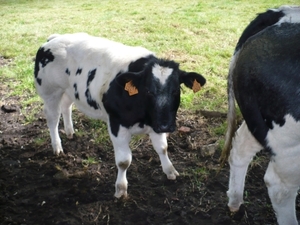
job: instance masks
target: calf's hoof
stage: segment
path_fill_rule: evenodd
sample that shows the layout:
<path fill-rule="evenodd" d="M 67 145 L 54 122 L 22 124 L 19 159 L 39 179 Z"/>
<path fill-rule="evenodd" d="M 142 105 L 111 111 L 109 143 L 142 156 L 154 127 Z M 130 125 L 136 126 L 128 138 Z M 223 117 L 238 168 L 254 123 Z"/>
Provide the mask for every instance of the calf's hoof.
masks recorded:
<path fill-rule="evenodd" d="M 58 155 L 63 154 L 64 154 L 63 150 L 62 149 L 60 150 L 53 150 L 54 155 L 60 156 Z"/>
<path fill-rule="evenodd" d="M 116 187 L 116 191 L 114 195 L 116 198 L 122 198 L 120 197 L 126 198 L 128 197 L 127 192 L 127 186 L 123 184 L 117 184 Z"/>
<path fill-rule="evenodd" d="M 54 155 L 55 155 L 59 156 L 57 155 L 62 154 L 64 153 L 62 148 L 61 145 L 54 145 L 53 150 Z"/>
<path fill-rule="evenodd" d="M 67 134 L 67 138 L 71 140 L 72 138 L 73 140 L 73 133 L 69 134 Z"/>
<path fill-rule="evenodd" d="M 73 129 L 69 130 L 65 129 L 67 130 L 60 129 L 59 131 L 67 136 L 68 139 L 73 139 L 73 137 L 74 133 L 75 133 Z"/>
<path fill-rule="evenodd" d="M 242 219 L 246 213 L 246 208 L 242 203 L 238 209 L 234 208 L 232 208 L 228 207 L 228 208 L 230 212 L 230 217 L 233 219 L 231 220 L 235 220 L 239 221 L 242 220 Z"/>
<path fill-rule="evenodd" d="M 171 180 L 175 180 L 178 175 L 179 177 L 179 174 L 173 166 L 166 172 L 166 174 L 168 179 Z"/>

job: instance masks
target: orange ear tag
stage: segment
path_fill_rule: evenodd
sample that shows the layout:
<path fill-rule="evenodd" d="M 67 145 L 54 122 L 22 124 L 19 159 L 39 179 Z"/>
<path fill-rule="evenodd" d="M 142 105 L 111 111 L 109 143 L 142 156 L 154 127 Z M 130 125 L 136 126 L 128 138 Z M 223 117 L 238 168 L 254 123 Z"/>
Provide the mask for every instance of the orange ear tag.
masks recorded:
<path fill-rule="evenodd" d="M 201 88 L 201 86 L 199 82 L 197 82 L 196 78 L 193 83 L 192 89 L 194 93 L 198 92 Z"/>
<path fill-rule="evenodd" d="M 138 90 L 132 83 L 132 81 L 130 81 L 126 83 L 125 86 L 124 91 L 125 89 L 128 93 L 130 97 L 131 96 L 137 94 L 138 94 Z"/>

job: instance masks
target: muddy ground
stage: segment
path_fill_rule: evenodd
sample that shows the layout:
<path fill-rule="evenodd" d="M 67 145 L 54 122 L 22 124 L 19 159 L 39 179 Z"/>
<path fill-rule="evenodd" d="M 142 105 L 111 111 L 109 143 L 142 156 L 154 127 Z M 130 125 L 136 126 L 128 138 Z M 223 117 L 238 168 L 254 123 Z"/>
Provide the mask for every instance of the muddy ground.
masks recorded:
<path fill-rule="evenodd" d="M 189 127 L 189 131 L 182 131 L 178 130 L 170 135 L 168 139 L 170 158 L 180 175 L 175 181 L 169 181 L 162 171 L 158 157 L 151 145 L 147 136 L 142 136 L 132 144 L 133 152 L 133 160 L 127 174 L 129 185 L 128 191 L 129 199 L 117 199 L 113 197 L 116 177 L 116 170 L 111 142 L 97 143 L 95 136 L 99 131 L 95 130 L 90 120 L 75 110 L 73 115 L 76 119 L 75 128 L 81 132 L 72 140 L 68 140 L 64 134 L 60 133 L 62 140 L 65 154 L 57 157 L 53 155 L 45 119 L 42 110 L 42 105 L 29 105 L 22 108 L 21 99 L 17 97 L 6 97 L 7 87 L 0 84 L 0 223 L 7 225 L 63 224 L 77 225 L 81 224 L 172 225 L 245 224 L 258 225 L 276 224 L 275 216 L 272 209 L 263 180 L 263 176 L 267 165 L 268 155 L 262 152 L 251 165 L 246 181 L 245 204 L 245 212 L 231 216 L 226 207 L 227 201 L 226 192 L 228 184 L 229 169 L 227 164 L 224 168 L 220 168 L 219 161 L 220 151 L 217 143 L 223 139 L 222 135 L 216 136 L 213 130 L 225 121 L 224 114 L 220 113 L 191 112 L 179 110 L 177 121 L 178 128 Z M 28 123 L 27 115 L 37 106 L 41 109 L 36 113 L 32 122 Z M 297 199 L 297 210 L 300 205 L 299 199 Z"/>

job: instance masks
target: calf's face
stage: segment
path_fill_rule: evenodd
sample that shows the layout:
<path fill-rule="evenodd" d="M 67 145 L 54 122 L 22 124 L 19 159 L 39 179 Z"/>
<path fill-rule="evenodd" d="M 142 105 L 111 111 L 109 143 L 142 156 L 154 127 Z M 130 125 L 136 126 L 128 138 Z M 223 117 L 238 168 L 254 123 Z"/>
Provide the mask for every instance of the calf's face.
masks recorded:
<path fill-rule="evenodd" d="M 167 67 L 163 67 L 157 64 L 152 67 L 152 71 L 149 71 L 148 75 L 145 80 L 145 100 L 147 103 L 146 107 L 146 111 L 151 119 L 152 125 L 153 130 L 157 133 L 169 132 L 173 132 L 176 126 L 175 122 L 176 116 L 180 101 L 180 86 L 178 74 L 178 69 L 171 68 Z"/>
<path fill-rule="evenodd" d="M 155 62 L 147 66 L 146 69 L 138 73 L 126 73 L 121 75 L 123 82 L 130 80 L 138 93 L 142 97 L 145 104 L 145 110 L 151 126 L 156 133 L 160 133 L 173 132 L 176 127 L 176 115 L 180 102 L 180 84 L 183 83 L 188 87 L 194 90 L 196 93 L 200 88 L 196 89 L 195 85 L 201 86 L 205 84 L 205 79 L 200 74 L 194 73 L 188 73 L 179 69 L 179 65 L 172 61 L 158 61 L 160 62 Z"/>

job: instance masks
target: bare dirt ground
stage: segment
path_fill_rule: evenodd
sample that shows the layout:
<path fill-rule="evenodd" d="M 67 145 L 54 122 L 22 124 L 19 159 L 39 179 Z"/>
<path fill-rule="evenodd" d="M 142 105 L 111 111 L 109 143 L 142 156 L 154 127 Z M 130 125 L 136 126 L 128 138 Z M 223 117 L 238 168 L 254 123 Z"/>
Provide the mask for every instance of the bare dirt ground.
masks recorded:
<path fill-rule="evenodd" d="M 21 109 L 21 99 L 17 97 L 5 97 L 8 88 L 0 83 L 0 223 L 5 225 L 66 224 L 74 225 L 85 224 L 169 225 L 198 224 L 205 225 L 218 224 L 222 225 L 229 224 L 235 225 L 240 224 L 258 225 L 277 224 L 267 193 L 263 180 L 263 176 L 267 165 L 268 157 L 267 153 L 260 153 L 250 167 L 246 182 L 245 203 L 245 211 L 231 216 L 226 207 L 227 201 L 226 193 L 228 184 L 229 167 L 220 168 L 218 159 L 220 155 L 217 143 L 224 137 L 214 135 L 212 130 L 225 121 L 224 114 L 216 113 L 191 112 L 182 110 L 178 113 L 177 128 L 184 126 L 190 128 L 190 132 L 177 130 L 168 137 L 170 158 L 180 175 L 175 181 L 169 181 L 162 171 L 158 157 L 146 136 L 140 140 L 133 151 L 133 161 L 128 171 L 127 176 L 129 183 L 129 199 L 117 199 L 113 197 L 116 177 L 116 170 L 113 151 L 110 143 L 95 143 L 89 120 L 75 110 L 74 114 L 76 121 L 75 128 L 85 132 L 69 141 L 62 132 L 61 135 L 65 154 L 60 156 L 53 155 L 48 132 L 42 110 L 36 116 L 34 122 L 26 124 L 24 115 L 31 110 L 32 106 Z M 98 161 L 93 164 L 87 164 L 85 160 L 92 157 Z M 297 203 L 298 210 L 300 203 L 298 198 Z"/>

